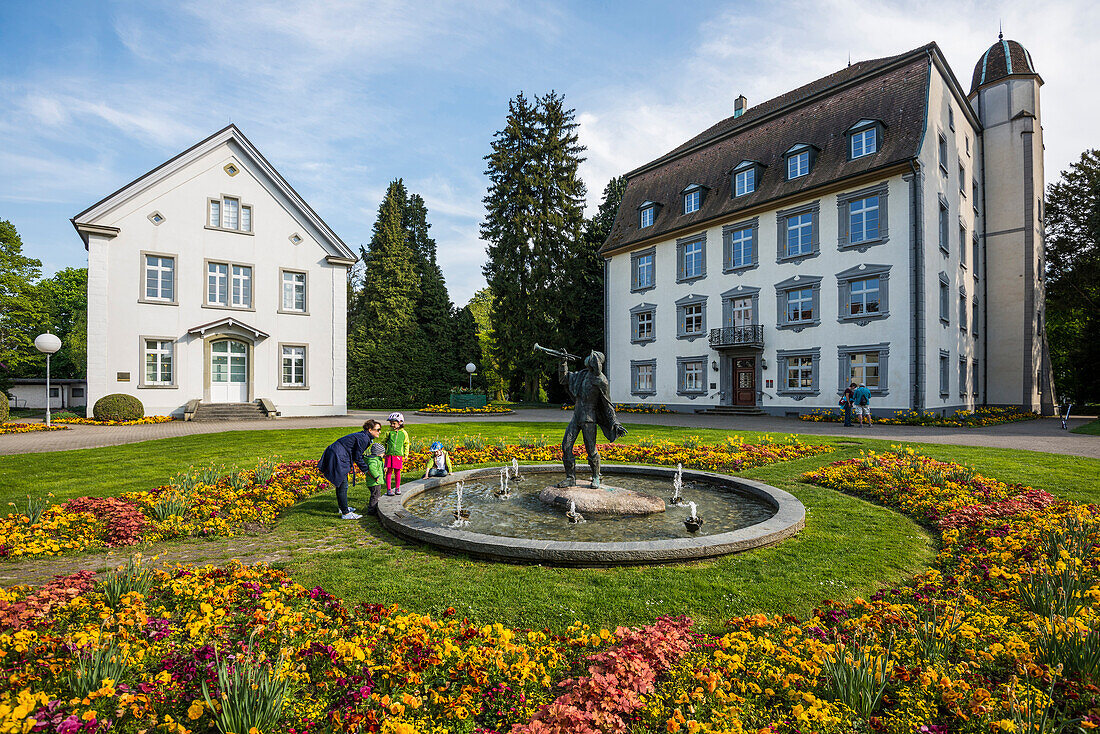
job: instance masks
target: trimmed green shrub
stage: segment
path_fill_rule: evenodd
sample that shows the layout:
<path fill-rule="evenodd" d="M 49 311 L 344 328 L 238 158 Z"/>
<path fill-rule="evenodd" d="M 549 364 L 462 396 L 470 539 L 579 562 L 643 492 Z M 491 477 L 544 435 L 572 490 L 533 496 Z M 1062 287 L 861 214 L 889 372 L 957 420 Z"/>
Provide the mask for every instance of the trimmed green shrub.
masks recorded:
<path fill-rule="evenodd" d="M 144 417 L 145 411 L 142 402 L 137 398 L 130 395 L 117 393 L 107 395 L 97 400 L 93 407 L 94 418 L 99 421 L 126 421 L 137 420 Z"/>
<path fill-rule="evenodd" d="M 9 401 L 5 393 L 0 390 L 0 423 L 1 423 L 9 419 L 10 410 Z"/>

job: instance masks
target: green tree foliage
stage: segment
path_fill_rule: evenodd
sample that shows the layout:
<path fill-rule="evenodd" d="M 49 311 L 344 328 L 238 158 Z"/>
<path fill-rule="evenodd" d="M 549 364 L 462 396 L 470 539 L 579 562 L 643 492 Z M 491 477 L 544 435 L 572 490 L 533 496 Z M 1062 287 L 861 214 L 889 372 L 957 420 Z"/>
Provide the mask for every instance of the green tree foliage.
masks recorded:
<path fill-rule="evenodd" d="M 50 278 L 43 279 L 36 287 L 36 296 L 44 313 L 43 328 L 47 328 L 61 339 L 63 348 L 51 358 L 51 373 L 54 377 L 72 379 L 86 377 L 87 344 L 87 268 L 64 268 Z M 41 377 L 44 373 L 46 357 L 36 352 L 32 359 L 19 369 L 19 377 Z"/>
<path fill-rule="evenodd" d="M 583 236 L 585 188 L 578 174 L 584 148 L 578 142 L 574 110 L 565 108 L 563 96 L 551 92 L 530 102 L 522 92 L 509 102 L 509 113 L 504 129 L 496 133 L 486 160 L 490 187 L 485 198 L 486 214 L 481 227 L 482 238 L 487 241 L 488 261 L 482 270 L 495 297 L 491 313 L 498 366 L 508 388 L 522 393 L 529 400 L 537 400 L 555 366 L 531 350 L 534 341 L 562 345 L 566 337 L 563 314 L 574 308 L 567 284 L 576 274 L 570 271 Z"/>
<path fill-rule="evenodd" d="M 1046 299 L 1047 333 L 1057 391 L 1078 403 L 1100 403 L 1100 150 L 1086 150 L 1079 160 L 1062 172 L 1060 180 L 1048 187 L 1046 206 Z"/>
<path fill-rule="evenodd" d="M 392 181 L 380 206 L 369 248 L 361 248 L 362 264 L 349 274 L 348 311 L 348 404 L 359 407 L 416 407 L 445 400 L 451 387 L 466 380 L 457 359 L 454 309 L 447 292 L 444 276 L 436 260 L 436 241 L 431 237 L 426 204 L 419 194 L 409 194 L 401 179 Z"/>
<path fill-rule="evenodd" d="M 478 345 L 476 358 L 472 360 L 478 368 L 478 372 L 491 400 L 499 400 L 505 397 L 505 386 L 496 356 L 495 336 L 492 328 L 491 315 L 494 300 L 491 289 L 487 287 L 476 292 L 464 309 L 474 321 L 477 344 Z"/>
<path fill-rule="evenodd" d="M 12 374 L 17 374 L 25 367 L 33 364 L 38 354 L 32 341 L 45 326 L 45 314 L 36 284 L 41 272 L 41 261 L 23 255 L 21 239 L 14 225 L 5 220 L 0 220 L 0 390 L 7 389 Z"/>

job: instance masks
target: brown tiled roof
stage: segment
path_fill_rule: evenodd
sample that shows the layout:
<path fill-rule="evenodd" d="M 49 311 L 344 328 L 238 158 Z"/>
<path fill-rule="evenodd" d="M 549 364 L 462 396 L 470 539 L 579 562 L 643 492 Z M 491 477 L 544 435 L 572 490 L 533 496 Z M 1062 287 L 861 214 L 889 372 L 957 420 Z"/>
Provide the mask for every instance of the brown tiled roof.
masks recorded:
<path fill-rule="evenodd" d="M 683 227 L 699 224 L 779 198 L 916 157 L 923 134 L 929 67 L 927 54 L 936 44 L 929 44 L 902 55 L 858 63 L 747 110 L 740 118 L 729 117 L 667 154 L 627 175 L 627 188 L 610 235 L 602 249 L 606 251 Z M 846 130 L 864 118 L 883 122 L 885 131 L 876 154 L 848 162 Z M 820 151 L 809 175 L 789 182 L 785 177 L 783 153 L 800 142 L 814 145 Z M 755 160 L 765 166 L 752 194 L 732 199 L 730 170 L 743 160 Z M 680 193 L 691 182 L 710 187 L 699 211 L 683 216 Z M 638 205 L 648 200 L 662 204 L 652 226 L 639 230 Z"/>
<path fill-rule="evenodd" d="M 1002 37 L 983 54 L 976 65 L 973 73 L 971 90 L 968 96 L 972 96 L 982 86 L 996 82 L 1010 75 L 1038 75 L 1029 53 L 1019 42 L 1012 40 L 1005 41 Z"/>

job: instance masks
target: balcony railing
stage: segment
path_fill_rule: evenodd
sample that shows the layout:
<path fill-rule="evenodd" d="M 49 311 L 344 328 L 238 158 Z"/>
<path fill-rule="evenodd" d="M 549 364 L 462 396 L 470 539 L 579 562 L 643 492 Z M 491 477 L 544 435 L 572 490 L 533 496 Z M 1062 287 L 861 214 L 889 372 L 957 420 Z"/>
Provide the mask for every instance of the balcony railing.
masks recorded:
<path fill-rule="evenodd" d="M 764 347 L 763 325 L 748 325 L 718 328 L 711 329 L 709 339 L 711 347 L 718 348 L 742 346 Z"/>

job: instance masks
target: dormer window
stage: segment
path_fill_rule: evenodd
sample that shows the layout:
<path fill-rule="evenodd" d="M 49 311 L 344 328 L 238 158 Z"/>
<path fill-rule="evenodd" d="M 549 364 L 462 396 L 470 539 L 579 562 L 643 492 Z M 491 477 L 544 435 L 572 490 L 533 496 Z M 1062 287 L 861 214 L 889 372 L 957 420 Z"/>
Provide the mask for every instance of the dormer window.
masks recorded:
<path fill-rule="evenodd" d="M 651 227 L 654 223 L 657 206 L 654 202 L 647 201 L 639 206 L 639 228 Z"/>
<path fill-rule="evenodd" d="M 854 160 L 877 152 L 880 146 L 883 128 L 882 123 L 876 120 L 863 119 L 848 129 L 847 134 L 849 139 L 848 152 L 848 160 Z"/>
<path fill-rule="evenodd" d="M 784 154 L 787 161 L 787 179 L 791 180 L 808 175 L 812 167 L 816 151 L 814 147 L 807 144 L 798 144 L 790 149 Z"/>
<path fill-rule="evenodd" d="M 689 214 L 698 211 L 701 207 L 703 197 L 706 187 L 699 184 L 692 184 L 685 188 L 682 193 L 683 201 L 683 214 Z"/>
<path fill-rule="evenodd" d="M 756 189 L 756 185 L 760 174 L 762 170 L 762 165 L 756 161 L 746 160 L 738 164 L 733 170 L 733 177 L 732 190 L 734 198 L 753 193 Z"/>

